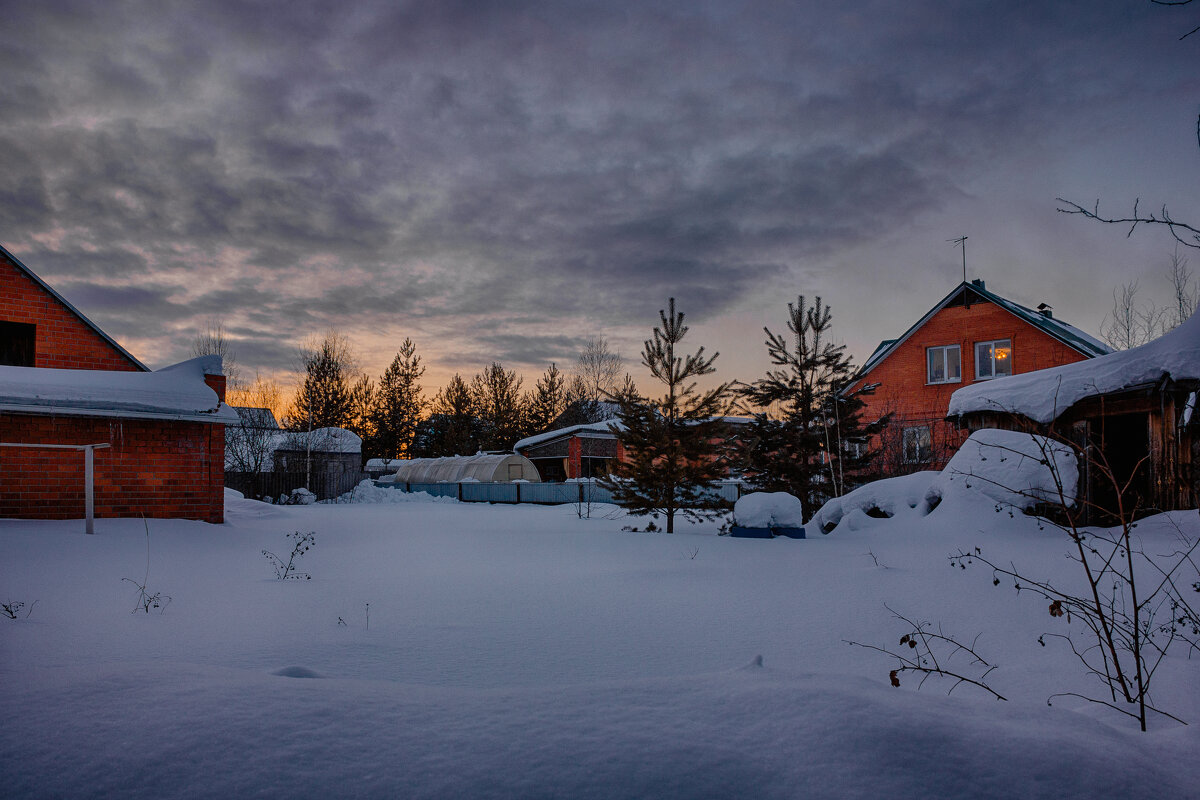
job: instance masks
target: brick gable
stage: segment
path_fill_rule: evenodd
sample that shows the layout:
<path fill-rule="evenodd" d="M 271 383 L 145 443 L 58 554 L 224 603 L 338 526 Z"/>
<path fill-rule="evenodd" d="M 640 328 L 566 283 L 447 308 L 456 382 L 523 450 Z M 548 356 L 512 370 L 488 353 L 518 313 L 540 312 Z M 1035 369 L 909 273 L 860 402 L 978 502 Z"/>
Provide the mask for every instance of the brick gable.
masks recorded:
<path fill-rule="evenodd" d="M 32 324 L 36 326 L 34 366 L 43 368 L 94 369 L 125 371 L 140 371 L 145 368 L 102 335 L 76 312 L 10 260 L 4 252 L 0 250 L 0 321 Z"/>

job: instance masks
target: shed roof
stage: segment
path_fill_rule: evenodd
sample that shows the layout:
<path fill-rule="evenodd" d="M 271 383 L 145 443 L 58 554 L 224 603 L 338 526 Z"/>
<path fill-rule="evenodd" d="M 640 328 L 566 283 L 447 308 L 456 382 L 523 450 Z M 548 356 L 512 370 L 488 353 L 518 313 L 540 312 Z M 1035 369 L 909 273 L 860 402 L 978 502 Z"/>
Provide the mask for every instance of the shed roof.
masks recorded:
<path fill-rule="evenodd" d="M 219 400 L 215 391 L 204 382 L 205 374 L 221 374 L 221 356 L 202 356 L 152 372 L 136 372 L 0 366 L 0 412 L 161 419 L 228 424 L 238 424 L 239 418 L 235 411 Z"/>
<path fill-rule="evenodd" d="M 956 390 L 950 399 L 949 416 L 955 416 L 986 411 L 1016 413 L 1040 423 L 1051 422 L 1081 400 L 1159 381 L 1166 375 L 1175 381 L 1200 381 L 1200 311 L 1181 325 L 1158 339 L 1140 347 L 1108 354 L 1094 359 L 972 384 Z"/>

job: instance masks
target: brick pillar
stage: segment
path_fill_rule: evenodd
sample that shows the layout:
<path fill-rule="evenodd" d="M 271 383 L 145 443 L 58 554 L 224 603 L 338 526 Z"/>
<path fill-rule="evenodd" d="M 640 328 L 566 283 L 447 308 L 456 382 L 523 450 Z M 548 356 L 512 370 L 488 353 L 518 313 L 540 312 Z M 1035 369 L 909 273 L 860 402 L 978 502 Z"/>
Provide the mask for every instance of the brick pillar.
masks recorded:
<path fill-rule="evenodd" d="M 223 375 L 205 374 L 204 379 L 206 384 L 215 391 L 220 401 L 225 403 L 226 395 L 226 377 Z"/>
<path fill-rule="evenodd" d="M 581 477 L 581 440 L 577 437 L 572 437 L 568 441 L 567 479 Z"/>

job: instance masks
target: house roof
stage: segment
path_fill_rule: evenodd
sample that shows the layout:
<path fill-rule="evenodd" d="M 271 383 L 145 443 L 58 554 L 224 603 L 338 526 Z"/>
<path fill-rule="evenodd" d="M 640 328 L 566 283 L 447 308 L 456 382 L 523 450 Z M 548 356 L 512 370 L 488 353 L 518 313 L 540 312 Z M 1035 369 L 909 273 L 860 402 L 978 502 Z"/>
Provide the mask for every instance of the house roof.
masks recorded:
<path fill-rule="evenodd" d="M 13 265 L 65 306 L 72 313 L 90 328 L 135 365 L 143 372 L 150 372 L 149 368 L 124 348 L 79 310 L 23 263 L 9 251 L 0 244 L 0 254 L 10 261 Z"/>
<path fill-rule="evenodd" d="M 591 436 L 599 438 L 611 438 L 615 435 L 610 431 L 610 426 L 621 427 L 620 423 L 616 418 L 602 422 L 589 423 L 570 426 L 549 431 L 522 439 L 514 444 L 514 452 L 518 452 L 523 449 L 534 445 L 541 444 L 576 435 Z"/>
<path fill-rule="evenodd" d="M 1076 327 L 1049 315 L 1026 307 L 1002 297 L 986 289 L 984 281 L 978 280 L 960 283 L 917 322 L 898 338 L 882 341 L 859 370 L 856 380 L 863 378 L 931 319 L 937 313 L 961 297 L 968 301 L 973 295 L 979 301 L 992 303 L 1004 309 L 1023 321 L 1083 355 L 1092 358 L 1110 353 L 1111 349 L 1102 342 Z"/>
<path fill-rule="evenodd" d="M 1200 381 L 1200 311 L 1178 327 L 1152 342 L 1133 349 L 1111 353 L 1094 359 L 972 384 L 956 390 L 950 400 L 949 417 L 984 411 L 1015 413 L 1041 423 L 1051 422 L 1078 402 L 1089 397 L 1111 394 L 1135 387 L 1160 381 L 1166 376 L 1177 382 Z"/>
<path fill-rule="evenodd" d="M 0 366 L 0 412 L 105 417 L 159 419 L 228 424 L 237 424 L 238 416 L 231 408 L 220 401 L 215 391 L 204 382 L 205 374 L 220 374 L 220 356 L 202 356 L 152 372 L 135 372 L 104 370 L 87 370 Z"/>
<path fill-rule="evenodd" d="M 243 426 L 265 430 L 279 430 L 280 426 L 270 408 L 259 407 L 247 407 L 231 406 L 238 415 Z"/>

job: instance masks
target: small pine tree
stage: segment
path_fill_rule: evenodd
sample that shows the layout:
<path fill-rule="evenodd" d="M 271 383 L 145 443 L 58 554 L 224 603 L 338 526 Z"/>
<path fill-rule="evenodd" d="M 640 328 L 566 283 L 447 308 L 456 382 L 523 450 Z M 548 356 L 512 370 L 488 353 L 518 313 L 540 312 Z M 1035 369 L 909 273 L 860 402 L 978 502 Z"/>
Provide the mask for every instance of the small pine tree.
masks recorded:
<path fill-rule="evenodd" d="M 721 416 L 726 410 L 730 384 L 722 384 L 704 393 L 698 392 L 693 379 L 716 371 L 712 365 L 718 355 L 705 356 L 703 346 L 694 355 L 676 356 L 676 348 L 688 331 L 682 312 L 676 312 L 674 298 L 669 299 L 669 311 L 660 311 L 661 325 L 653 329 L 653 338 L 645 341 L 641 362 L 665 388 L 665 395 L 655 400 L 640 396 L 629 380 L 616 398 L 620 426 L 613 429 L 629 460 L 616 462 L 613 475 L 600 480 L 612 492 L 617 503 L 636 515 L 662 514 L 666 520 L 666 533 L 673 533 L 676 514 L 693 521 L 715 517 L 721 505 L 711 490 L 715 482 L 726 475 L 726 461 L 721 440 Z"/>
<path fill-rule="evenodd" d="M 375 431 L 374 448 L 377 456 L 387 459 L 411 458 L 414 447 L 414 442 L 424 405 L 421 395 L 420 379 L 425 372 L 425 368 L 415 350 L 415 344 L 406 337 L 393 361 L 381 376 L 373 412 Z"/>
<path fill-rule="evenodd" d="M 758 413 L 740 451 L 747 476 L 763 491 L 785 491 L 800 498 L 807 516 L 813 514 L 828 497 L 842 494 L 847 473 L 862 478 L 871 457 L 864 448 L 851 448 L 849 443 L 863 443 L 886 425 L 887 418 L 866 425 L 861 421 L 862 395 L 870 393 L 872 386 L 850 394 L 843 391 L 854 378 L 852 361 L 845 353 L 845 346 L 826 341 L 832 326 L 832 313 L 819 296 L 810 307 L 802 294 L 795 304 L 788 303 L 790 336 L 778 335 L 765 327 L 767 349 L 772 364 L 778 367 L 740 390 L 743 397 L 755 406 L 768 410 Z"/>
<path fill-rule="evenodd" d="M 368 374 L 361 374 L 350 388 L 350 410 L 349 419 L 345 427 L 359 436 L 363 441 L 363 457 L 371 457 L 375 456 L 376 427 L 374 417 L 374 410 L 377 398 L 375 384 Z"/>

